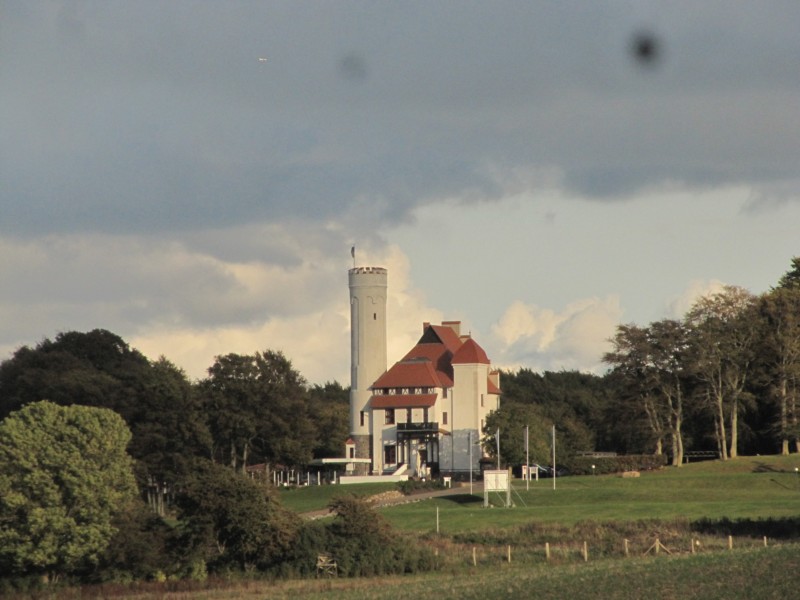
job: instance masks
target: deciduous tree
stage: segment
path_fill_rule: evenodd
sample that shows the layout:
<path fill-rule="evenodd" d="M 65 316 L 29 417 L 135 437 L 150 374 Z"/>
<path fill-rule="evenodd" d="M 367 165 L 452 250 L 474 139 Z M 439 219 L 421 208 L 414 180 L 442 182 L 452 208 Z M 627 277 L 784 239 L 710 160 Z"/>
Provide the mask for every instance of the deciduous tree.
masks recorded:
<path fill-rule="evenodd" d="M 209 370 L 209 376 L 201 385 L 205 398 L 215 445 L 215 456 L 235 469 L 242 471 L 254 460 L 272 462 L 278 461 L 290 465 L 303 465 L 311 459 L 311 451 L 316 442 L 314 426 L 308 414 L 305 381 L 282 353 L 268 350 L 254 355 L 230 354 L 218 357 Z"/>
<path fill-rule="evenodd" d="M 70 573 L 98 562 L 114 531 L 111 519 L 136 493 L 131 459 L 125 451 L 131 435 L 123 419 L 111 410 L 76 405 L 65 407 L 45 401 L 29 404 L 0 421 L 0 562 L 5 572 L 28 573 L 35 572 L 55 576 Z"/>
<path fill-rule="evenodd" d="M 711 405 L 716 425 L 716 436 L 721 458 L 737 457 L 738 451 L 739 416 L 747 397 L 745 392 L 754 358 L 754 348 L 757 337 L 756 319 L 753 314 L 756 298 L 746 290 L 735 286 L 725 286 L 723 291 L 699 299 L 687 313 L 686 322 L 690 332 L 689 340 L 691 345 L 693 374 L 700 382 Z"/>

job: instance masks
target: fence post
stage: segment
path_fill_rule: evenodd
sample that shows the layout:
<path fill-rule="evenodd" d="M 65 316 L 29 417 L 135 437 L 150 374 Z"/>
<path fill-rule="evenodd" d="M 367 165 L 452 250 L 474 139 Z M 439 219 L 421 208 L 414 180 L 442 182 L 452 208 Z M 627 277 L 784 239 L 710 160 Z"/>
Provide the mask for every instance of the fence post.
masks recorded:
<path fill-rule="evenodd" d="M 629 541 L 626 537 L 624 540 L 624 553 L 627 558 L 629 555 Z"/>
<path fill-rule="evenodd" d="M 550 546 L 549 542 L 546 542 L 545 545 L 546 560 L 549 561 L 550 559 Z"/>
<path fill-rule="evenodd" d="M 728 538 L 728 548 L 730 551 L 733 547 L 733 536 L 729 535 Z"/>
<path fill-rule="evenodd" d="M 691 554 L 695 554 L 695 540 L 692 536 L 691 541 Z"/>
<path fill-rule="evenodd" d="M 655 545 L 655 554 L 658 555 L 659 553 L 661 544 L 660 543 L 660 539 L 658 538 L 656 538 Z"/>
<path fill-rule="evenodd" d="M 473 547 L 472 552 L 472 554 L 473 566 L 477 566 L 477 560 L 476 547 Z"/>
<path fill-rule="evenodd" d="M 512 562 L 511 555 L 511 545 L 508 545 L 507 548 L 507 560 L 509 564 Z"/>
<path fill-rule="evenodd" d="M 764 535 L 763 540 L 764 547 L 767 547 L 768 545 L 768 539 L 766 535 L 765 537 Z"/>
<path fill-rule="evenodd" d="M 588 546 L 587 541 L 583 541 L 583 557 L 585 562 L 589 561 L 588 560 Z"/>

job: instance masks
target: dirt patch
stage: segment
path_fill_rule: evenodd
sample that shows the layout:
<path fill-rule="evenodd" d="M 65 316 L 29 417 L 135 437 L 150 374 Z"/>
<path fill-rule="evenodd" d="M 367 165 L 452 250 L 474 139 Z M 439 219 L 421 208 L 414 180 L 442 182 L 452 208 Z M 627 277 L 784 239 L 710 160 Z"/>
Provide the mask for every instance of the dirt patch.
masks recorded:
<path fill-rule="evenodd" d="M 367 500 L 374 504 L 380 504 L 386 502 L 392 501 L 405 497 L 399 490 L 392 490 L 384 492 L 369 497 Z"/>

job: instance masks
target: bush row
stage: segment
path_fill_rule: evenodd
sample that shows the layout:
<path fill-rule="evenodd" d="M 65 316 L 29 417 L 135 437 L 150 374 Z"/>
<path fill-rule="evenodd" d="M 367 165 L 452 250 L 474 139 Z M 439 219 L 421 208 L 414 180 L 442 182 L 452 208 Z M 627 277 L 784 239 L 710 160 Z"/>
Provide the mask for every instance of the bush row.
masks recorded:
<path fill-rule="evenodd" d="M 645 471 L 659 469 L 667 465 L 667 455 L 658 455 L 648 454 L 640 455 L 622 455 L 614 457 L 594 457 L 576 456 L 566 459 L 562 465 L 573 475 L 611 474 L 629 471 Z"/>

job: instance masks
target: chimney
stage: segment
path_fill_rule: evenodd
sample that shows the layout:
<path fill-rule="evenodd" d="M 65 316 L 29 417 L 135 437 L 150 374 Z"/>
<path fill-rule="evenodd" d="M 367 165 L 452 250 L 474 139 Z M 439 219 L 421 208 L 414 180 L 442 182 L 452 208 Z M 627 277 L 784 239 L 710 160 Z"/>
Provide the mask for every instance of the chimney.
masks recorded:
<path fill-rule="evenodd" d="M 496 370 L 489 372 L 488 376 L 490 381 L 499 389 L 500 387 L 500 374 L 499 370 Z"/>
<path fill-rule="evenodd" d="M 460 337 L 461 321 L 442 321 L 442 326 L 451 328 L 455 333 L 456 335 Z"/>

